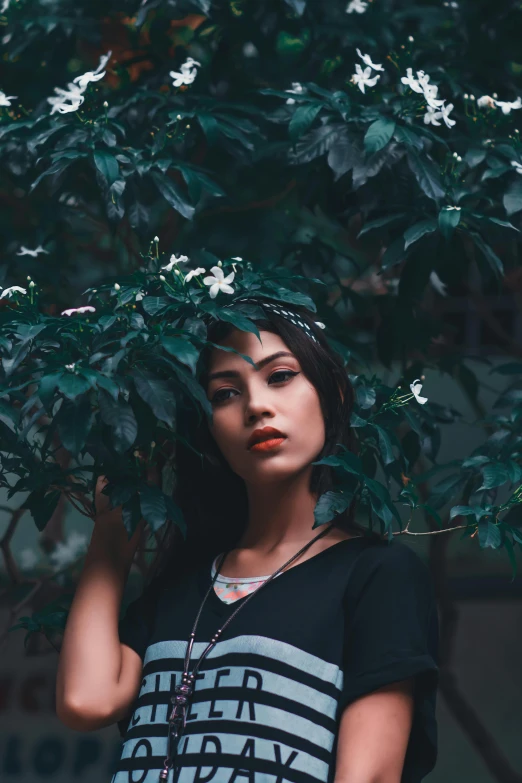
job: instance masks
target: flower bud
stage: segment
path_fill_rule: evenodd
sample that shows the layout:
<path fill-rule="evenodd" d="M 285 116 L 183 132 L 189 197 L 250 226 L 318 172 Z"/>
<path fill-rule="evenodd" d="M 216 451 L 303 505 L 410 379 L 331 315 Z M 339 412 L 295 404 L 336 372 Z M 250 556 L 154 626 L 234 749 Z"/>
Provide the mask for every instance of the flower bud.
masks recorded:
<path fill-rule="evenodd" d="M 409 37 L 408 35 L 408 40 L 409 42 L 413 42 L 414 41 L 414 37 L 410 35 Z"/>
<path fill-rule="evenodd" d="M 156 243 L 159 243 L 159 237 L 157 236 L 155 236 L 153 241 Z"/>
<path fill-rule="evenodd" d="M 31 280 L 29 284 L 29 288 L 34 288 L 35 286 L 35 285 L 34 281 Z"/>
<path fill-rule="evenodd" d="M 164 275 L 160 275 L 159 278 L 160 276 L 160 280 L 164 282 L 166 279 Z"/>
<path fill-rule="evenodd" d="M 115 283 L 114 287 L 116 291 L 119 291 L 121 288 L 120 284 L 116 283 Z"/>
<path fill-rule="evenodd" d="M 220 259 L 218 262 L 218 266 L 221 267 L 222 267 L 222 262 Z"/>
<path fill-rule="evenodd" d="M 180 275 L 180 271 L 177 267 L 175 270 L 174 268 L 174 274 L 179 276 Z"/>
<path fill-rule="evenodd" d="M 108 108 L 108 104 L 109 105 L 107 101 L 104 101 L 103 106 L 104 108 Z"/>

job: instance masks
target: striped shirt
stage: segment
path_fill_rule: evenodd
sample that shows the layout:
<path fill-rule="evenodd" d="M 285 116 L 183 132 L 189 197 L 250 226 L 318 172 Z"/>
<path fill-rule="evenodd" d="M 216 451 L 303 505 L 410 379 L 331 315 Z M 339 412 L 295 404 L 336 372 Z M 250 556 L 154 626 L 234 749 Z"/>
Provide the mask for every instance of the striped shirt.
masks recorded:
<path fill-rule="evenodd" d="M 431 580 L 427 567 L 409 547 L 399 542 L 371 542 L 360 537 L 339 542 L 285 571 L 261 589 L 233 619 L 201 665 L 174 769 L 169 772 L 168 783 L 310 783 L 334 781 L 338 726 L 343 708 L 355 699 L 382 686 L 409 677 L 416 677 L 415 714 L 401 783 L 417 783 L 435 766 L 437 742 L 435 715 L 438 625 Z M 143 659 L 143 682 L 127 721 L 119 721 L 123 737 L 121 756 L 110 783 L 157 783 L 166 753 L 169 696 L 180 681 L 188 639 L 201 602 L 211 582 L 212 558 L 173 585 L 151 583 L 141 597 L 129 604 L 119 628 L 121 642 L 133 648 Z M 215 632 L 246 597 L 227 604 L 212 589 L 201 613 L 189 667 L 190 672 Z"/>

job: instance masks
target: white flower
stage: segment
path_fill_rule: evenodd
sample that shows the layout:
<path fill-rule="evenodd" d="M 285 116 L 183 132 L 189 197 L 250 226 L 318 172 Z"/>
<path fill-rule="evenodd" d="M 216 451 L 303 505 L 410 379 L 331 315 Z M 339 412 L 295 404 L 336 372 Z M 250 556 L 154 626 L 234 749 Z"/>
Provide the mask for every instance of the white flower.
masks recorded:
<path fill-rule="evenodd" d="M 502 111 L 506 115 L 510 113 L 512 109 L 518 109 L 522 108 L 522 98 L 519 96 L 515 102 L 495 101 L 496 105 L 500 107 Z"/>
<path fill-rule="evenodd" d="M 324 329 L 326 328 L 324 323 L 323 323 L 319 321 L 316 321 L 314 322 L 319 328 Z"/>
<path fill-rule="evenodd" d="M 518 174 L 522 174 L 522 164 L 521 164 L 518 162 L 513 160 L 512 159 L 511 164 L 515 169 L 515 170 Z"/>
<path fill-rule="evenodd" d="M 442 124 L 437 120 L 443 115 L 438 111 L 428 105 L 425 115 L 424 113 L 424 124 L 431 124 L 436 126 L 440 126 Z"/>
<path fill-rule="evenodd" d="M 241 261 L 243 260 L 242 257 L 232 257 L 232 260 L 237 261 Z"/>
<path fill-rule="evenodd" d="M 5 11 L 9 8 L 10 0 L 4 0 L 1 7 L 0 8 L 0 13 L 5 13 Z"/>
<path fill-rule="evenodd" d="M 76 308 L 72 308 L 62 311 L 61 315 L 71 316 L 74 313 L 95 312 L 95 307 L 89 305 Z"/>
<path fill-rule="evenodd" d="M 418 80 L 413 76 L 413 72 L 410 66 L 407 70 L 407 76 L 401 78 L 401 82 L 409 87 L 414 91 L 418 93 L 423 93 L 423 89 L 420 84 Z"/>
<path fill-rule="evenodd" d="M 251 42 L 246 42 L 243 46 L 243 55 L 248 58 L 257 57 L 259 54 L 258 50 L 255 45 Z"/>
<path fill-rule="evenodd" d="M 113 51 L 109 51 L 106 55 L 101 56 L 99 64 L 95 71 L 89 71 L 73 79 L 73 82 L 78 84 L 81 89 L 85 90 L 89 83 L 98 81 L 103 78 L 106 72 L 103 70 Z"/>
<path fill-rule="evenodd" d="M 208 276 L 204 278 L 203 282 L 210 287 L 209 294 L 211 298 L 215 298 L 220 290 L 226 293 L 232 294 L 234 291 L 233 287 L 228 284 L 234 280 L 235 273 L 231 272 L 227 277 L 224 277 L 224 271 L 217 265 L 212 267 L 210 271 L 213 273 L 213 276 Z"/>
<path fill-rule="evenodd" d="M 38 563 L 39 559 L 35 552 L 30 548 L 26 548 L 20 551 L 20 565 L 22 570 L 28 570 L 34 567 Z"/>
<path fill-rule="evenodd" d="M 361 14 L 366 12 L 369 3 L 365 0 L 350 0 L 350 1 L 345 9 L 346 13 L 357 13 Z"/>
<path fill-rule="evenodd" d="M 491 108 L 495 108 L 495 101 L 490 95 L 484 95 L 477 99 L 477 106 L 480 108 L 487 107 Z"/>
<path fill-rule="evenodd" d="M 73 364 L 66 364 L 65 367 L 67 369 L 74 372 L 76 363 L 71 363 Z"/>
<path fill-rule="evenodd" d="M 362 54 L 360 50 L 357 47 L 356 51 L 358 55 L 362 60 L 364 64 L 375 70 L 380 71 L 384 71 L 383 65 L 377 64 L 377 65 L 373 63 L 369 54 Z"/>
<path fill-rule="evenodd" d="M 135 300 L 137 301 L 141 301 L 145 295 L 145 292 L 141 291 L 139 291 L 136 295 Z"/>
<path fill-rule="evenodd" d="M 422 388 L 422 384 L 418 378 L 411 385 L 410 383 L 410 388 L 417 401 L 421 404 L 425 404 L 428 400 L 428 398 L 420 396 L 420 392 Z"/>
<path fill-rule="evenodd" d="M 6 296 L 11 297 L 13 293 L 18 292 L 23 294 L 27 293 L 26 289 L 15 285 L 4 289 L 0 295 L 0 299 L 6 297 Z"/>
<path fill-rule="evenodd" d="M 189 259 L 188 257 L 183 255 L 177 256 L 172 254 L 169 262 L 165 267 L 160 267 L 168 272 L 172 271 L 173 266 L 182 263 L 186 263 Z"/>
<path fill-rule="evenodd" d="M 51 114 L 58 110 L 61 113 L 67 113 L 72 111 L 76 111 L 85 99 L 83 94 L 83 90 L 73 83 L 68 83 L 68 90 L 59 87 L 55 87 L 54 90 L 58 95 L 47 98 L 47 100 L 52 106 Z M 66 103 L 66 101 L 70 101 L 71 103 Z"/>
<path fill-rule="evenodd" d="M 433 270 L 430 275 L 429 279 L 433 287 L 440 295 L 445 296 L 447 295 L 446 288 L 446 284 L 442 282 L 442 281 L 434 270 Z"/>
<path fill-rule="evenodd" d="M 449 118 L 449 113 L 453 110 L 454 106 L 453 104 L 449 104 L 441 107 L 440 113 L 447 127 L 451 127 L 456 124 L 456 121 Z"/>
<path fill-rule="evenodd" d="M 197 268 L 189 271 L 185 277 L 185 281 L 183 282 L 188 283 L 192 278 L 193 277 L 199 275 L 205 272 L 205 268 L 199 267 Z"/>
<path fill-rule="evenodd" d="M 178 87 L 184 84 L 190 84 L 194 81 L 197 74 L 197 70 L 196 66 L 202 65 L 191 57 L 188 57 L 186 61 L 180 67 L 180 72 L 170 71 L 169 74 L 173 79 L 173 86 Z"/>
<path fill-rule="evenodd" d="M 444 99 L 437 99 L 438 87 L 435 85 L 425 85 L 424 90 L 424 96 L 427 102 L 428 106 L 435 108 L 441 107 L 444 103 Z"/>
<path fill-rule="evenodd" d="M 21 246 L 19 251 L 15 254 L 21 256 L 28 255 L 36 258 L 39 253 L 49 253 L 49 251 L 44 249 L 41 244 L 33 250 L 29 249 L 24 246 Z"/>
<path fill-rule="evenodd" d="M 422 70 L 417 71 L 417 77 L 413 76 L 412 68 L 407 68 L 407 75 L 401 78 L 401 82 L 417 93 L 423 93 L 429 108 L 435 109 L 443 106 L 445 100 L 437 98 L 438 88 L 435 84 L 429 84 L 431 77 Z M 432 112 L 427 111 L 424 120 L 427 125 L 429 123 L 437 125 L 441 123 L 436 122 L 432 122 Z"/>
<path fill-rule="evenodd" d="M 351 81 L 355 84 L 360 88 L 361 92 L 365 93 L 365 86 L 369 86 L 371 87 L 375 85 L 380 77 L 380 74 L 378 74 L 372 78 L 371 77 L 372 70 L 369 66 L 363 70 L 358 62 L 355 66 L 356 74 L 353 74 Z"/>
<path fill-rule="evenodd" d="M 54 550 L 49 556 L 56 568 L 61 568 L 76 560 L 80 553 L 86 548 L 87 536 L 73 531 L 66 542 L 58 542 Z"/>
<path fill-rule="evenodd" d="M 4 92 L 0 90 L 0 106 L 4 106 L 6 107 L 11 106 L 11 102 L 10 104 L 11 99 L 15 99 L 19 96 L 6 96 Z"/>
<path fill-rule="evenodd" d="M 285 90 L 285 92 L 299 95 L 304 94 L 307 92 L 306 88 L 298 82 L 292 82 L 292 89 Z M 287 99 L 286 104 L 290 105 L 296 103 L 295 99 L 291 97 Z"/>
<path fill-rule="evenodd" d="M 449 114 L 454 107 L 453 104 L 449 104 L 443 107 L 438 111 L 428 105 L 424 118 L 424 123 L 439 126 L 441 124 L 438 120 L 442 118 L 447 126 L 450 127 L 456 124 L 456 121 L 449 118 Z"/>

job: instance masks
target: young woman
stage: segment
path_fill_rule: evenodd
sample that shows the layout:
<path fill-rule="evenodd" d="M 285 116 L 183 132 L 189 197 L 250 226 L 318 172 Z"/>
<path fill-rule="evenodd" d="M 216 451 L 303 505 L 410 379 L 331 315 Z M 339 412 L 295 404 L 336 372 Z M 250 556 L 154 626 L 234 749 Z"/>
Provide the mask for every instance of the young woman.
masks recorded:
<path fill-rule="evenodd" d="M 187 443 L 178 450 L 176 497 L 188 521 L 186 541 L 176 529 L 141 597 L 132 602 L 117 623 L 124 586 L 142 526 L 128 543 L 117 510 L 99 515 L 65 631 L 57 682 L 57 713 L 66 726 L 87 731 L 118 722 L 125 742 L 111 783 L 237 783 L 316 783 L 417 783 L 434 767 L 437 751 L 436 703 L 438 626 L 431 577 L 417 554 L 404 543 L 372 534 L 354 521 L 354 505 L 327 524 L 314 529 L 314 509 L 319 496 L 333 486 L 330 467 L 312 464 L 344 444 L 357 450 L 350 424 L 354 393 L 342 362 L 307 313 L 298 308 L 266 308 L 255 319 L 262 339 L 222 321 L 210 327 L 208 340 L 240 353 L 211 348 L 202 355 L 202 381 L 213 410 L 213 424 L 194 420 L 187 410 L 178 418 Z M 203 466 L 190 446 L 191 442 L 207 456 Z M 239 354 L 251 356 L 254 367 Z"/>

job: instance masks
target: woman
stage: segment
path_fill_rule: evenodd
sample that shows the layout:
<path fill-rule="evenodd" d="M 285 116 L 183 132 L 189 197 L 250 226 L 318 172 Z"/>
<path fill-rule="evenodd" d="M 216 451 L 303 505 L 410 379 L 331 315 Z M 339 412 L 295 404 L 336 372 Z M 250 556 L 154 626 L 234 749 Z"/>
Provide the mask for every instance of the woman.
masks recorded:
<path fill-rule="evenodd" d="M 436 759 L 437 615 L 429 572 L 418 556 L 404 543 L 369 534 L 353 520 L 354 505 L 326 525 L 313 529 L 316 499 L 332 486 L 330 467 L 311 464 L 336 450 L 336 442 L 356 448 L 349 425 L 354 393 L 342 363 L 310 317 L 298 307 L 272 308 L 267 303 L 255 318 L 261 339 L 222 321 L 209 328 L 208 340 L 233 351 L 212 347 L 203 354 L 201 380 L 213 409 L 213 422 L 194 424 L 185 413 L 179 419 L 209 457 L 202 468 L 190 448 L 179 449 L 177 497 L 189 522 L 186 541 L 177 534 L 164 553 L 163 562 L 141 597 L 131 603 L 118 627 L 117 618 L 124 585 L 140 532 L 128 542 L 114 511 L 98 520 L 66 628 L 57 681 L 57 712 L 71 728 L 94 729 L 118 722 L 124 735 L 122 754 L 111 783 L 155 783 L 160 780 L 202 783 L 294 781 L 298 783 L 417 783 L 433 768 Z M 254 367 L 240 355 L 251 356 Z"/>

